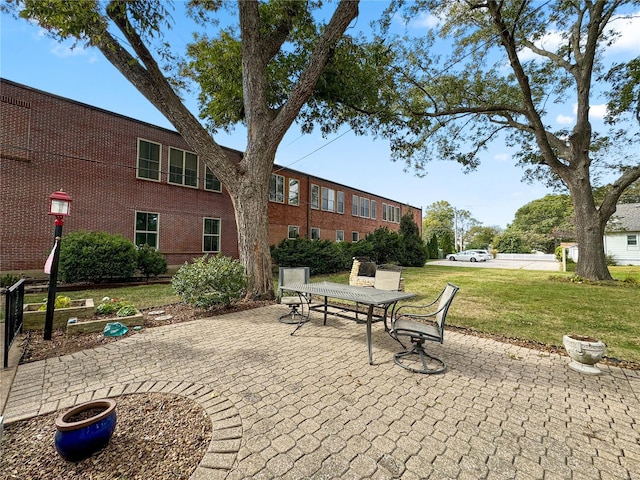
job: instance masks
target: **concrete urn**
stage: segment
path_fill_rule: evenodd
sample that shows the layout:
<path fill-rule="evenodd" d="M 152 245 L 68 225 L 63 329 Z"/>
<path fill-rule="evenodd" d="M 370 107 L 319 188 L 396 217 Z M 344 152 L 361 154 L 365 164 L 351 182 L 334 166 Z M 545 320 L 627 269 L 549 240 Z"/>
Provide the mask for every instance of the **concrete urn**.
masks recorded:
<path fill-rule="evenodd" d="M 568 366 L 574 370 L 582 373 L 594 375 L 602 373 L 595 365 L 602 359 L 606 350 L 606 345 L 602 342 L 596 339 L 589 337 L 577 335 L 563 335 L 563 343 L 564 347 L 571 360 Z"/>

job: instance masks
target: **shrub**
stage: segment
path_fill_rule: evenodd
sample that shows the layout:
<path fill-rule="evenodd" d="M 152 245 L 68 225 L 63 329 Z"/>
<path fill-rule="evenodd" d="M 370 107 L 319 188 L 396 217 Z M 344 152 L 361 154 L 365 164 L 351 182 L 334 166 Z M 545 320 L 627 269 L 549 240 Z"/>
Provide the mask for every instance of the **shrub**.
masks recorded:
<path fill-rule="evenodd" d="M 0 277 L 0 288 L 8 288 L 12 286 L 16 283 L 22 278 L 17 275 L 9 273 L 6 274 L 1 276 Z"/>
<path fill-rule="evenodd" d="M 365 237 L 364 241 L 359 243 L 369 244 L 371 253 L 369 256 L 378 264 L 393 263 L 400 263 L 402 256 L 402 250 L 403 246 L 401 237 L 397 232 L 390 230 L 386 227 L 379 227 Z M 363 256 L 361 255 L 353 255 L 356 256 Z"/>
<path fill-rule="evenodd" d="M 118 317 L 124 317 L 134 315 L 137 313 L 136 307 L 130 302 L 123 299 L 104 297 L 101 302 L 96 308 L 96 315 L 114 315 Z"/>
<path fill-rule="evenodd" d="M 400 227 L 400 239 L 401 253 L 400 264 L 404 266 L 420 267 L 424 266 L 426 259 L 428 255 L 427 251 L 427 247 L 420 236 L 418 227 L 415 222 L 411 213 L 407 213 L 401 218 Z"/>
<path fill-rule="evenodd" d="M 185 303 L 202 308 L 209 308 L 220 304 L 228 306 L 241 299 L 247 288 L 247 278 L 242 265 L 239 261 L 220 255 L 214 256 L 203 255 L 205 256 L 193 260 L 191 264 L 186 263 L 178 269 L 171 282 L 176 293 L 181 296 Z"/>
<path fill-rule="evenodd" d="M 72 307 L 72 301 L 70 297 L 66 296 L 56 296 L 54 304 L 54 309 L 68 308 Z M 38 310 L 42 311 L 46 310 L 47 306 L 47 299 L 41 306 L 40 306 Z"/>
<path fill-rule="evenodd" d="M 136 250 L 134 244 L 121 235 L 116 235 L 105 232 L 90 232 L 79 231 L 68 234 L 61 243 L 59 270 L 63 280 L 67 282 L 78 282 L 82 281 L 97 282 L 108 280 L 126 280 L 133 276 L 136 266 Z"/>
<path fill-rule="evenodd" d="M 284 267 L 291 267 L 308 266 L 312 275 L 334 273 L 348 269 L 351 262 L 351 251 L 346 243 L 342 242 L 337 243 L 326 240 L 313 240 L 298 238 L 294 239 L 284 239 L 276 246 L 271 248 L 271 253 L 273 261 L 279 266 Z"/>
<path fill-rule="evenodd" d="M 146 244 L 139 246 L 136 253 L 137 259 L 137 268 L 145 278 L 148 281 L 151 276 L 156 276 L 165 273 L 167 270 L 167 262 L 164 256 L 160 252 Z"/>

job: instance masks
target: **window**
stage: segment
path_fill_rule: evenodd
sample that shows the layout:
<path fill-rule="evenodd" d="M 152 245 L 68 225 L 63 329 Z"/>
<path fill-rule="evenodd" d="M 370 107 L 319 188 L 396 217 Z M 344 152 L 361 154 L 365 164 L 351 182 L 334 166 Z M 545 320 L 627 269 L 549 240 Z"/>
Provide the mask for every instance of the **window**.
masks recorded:
<path fill-rule="evenodd" d="M 371 213 L 370 218 L 372 219 L 376 219 L 377 217 L 376 209 L 377 205 L 377 204 L 375 200 L 371 200 Z"/>
<path fill-rule="evenodd" d="M 173 148 L 169 148 L 169 183 L 177 184 L 187 186 L 194 187 L 198 187 L 198 158 L 196 154 Z"/>
<path fill-rule="evenodd" d="M 209 167 L 206 167 L 205 172 L 205 189 L 211 191 L 220 192 L 222 191 L 221 187 L 221 183 L 219 179 L 215 176 Z"/>
<path fill-rule="evenodd" d="M 284 203 L 284 177 L 276 174 L 272 174 L 270 180 L 269 197 L 269 201 Z"/>
<path fill-rule="evenodd" d="M 358 242 L 359 240 L 359 232 L 354 232 L 356 231 L 352 232 L 352 242 Z"/>
<path fill-rule="evenodd" d="M 637 247 L 638 245 L 638 236 L 636 235 L 627 235 L 627 246 L 630 247 Z"/>
<path fill-rule="evenodd" d="M 353 194 L 352 201 L 352 215 L 354 216 L 358 216 L 359 206 L 358 196 L 354 195 Z"/>
<path fill-rule="evenodd" d="M 138 144 L 138 154 L 137 177 L 147 179 L 158 181 L 160 180 L 160 152 L 161 148 L 160 144 L 154 143 L 144 140 L 139 139 Z"/>
<path fill-rule="evenodd" d="M 322 210 L 333 212 L 335 209 L 335 190 L 323 187 L 322 188 Z"/>
<path fill-rule="evenodd" d="M 336 242 L 343 242 L 344 240 L 344 230 L 336 230 Z"/>
<path fill-rule="evenodd" d="M 291 226 L 291 224 L 288 228 L 288 239 L 294 239 L 299 238 L 299 227 L 297 226 Z"/>
<path fill-rule="evenodd" d="M 369 218 L 370 214 L 369 210 L 370 208 L 370 204 L 369 199 L 361 197 L 360 200 L 360 216 L 364 218 Z"/>
<path fill-rule="evenodd" d="M 394 216 L 395 210 L 393 206 L 391 205 L 387 205 L 388 209 L 387 220 L 390 222 L 394 222 Z"/>
<path fill-rule="evenodd" d="M 320 240 L 320 229 L 318 228 L 311 228 L 311 240 Z"/>
<path fill-rule="evenodd" d="M 400 211 L 400 207 L 396 207 L 395 210 L 395 219 L 396 223 L 400 223 L 401 218 Z"/>
<path fill-rule="evenodd" d="M 315 209 L 319 209 L 320 207 L 320 190 L 318 185 L 313 185 L 312 183 L 311 188 L 311 208 Z"/>
<path fill-rule="evenodd" d="M 221 229 L 221 220 L 214 218 L 203 218 L 203 252 L 220 252 L 221 237 L 220 233 Z"/>
<path fill-rule="evenodd" d="M 136 212 L 135 235 L 135 242 L 136 246 L 142 246 L 146 244 L 158 250 L 158 227 L 159 213 L 140 212 Z"/>
<path fill-rule="evenodd" d="M 383 203 L 382 204 L 382 220 L 385 221 L 387 220 L 387 204 Z"/>
<path fill-rule="evenodd" d="M 344 192 L 338 191 L 337 194 L 337 212 L 341 214 L 345 213 L 344 212 L 344 198 L 345 200 Z"/>
<path fill-rule="evenodd" d="M 290 178 L 289 180 L 288 201 L 289 205 L 299 205 L 299 180 Z"/>

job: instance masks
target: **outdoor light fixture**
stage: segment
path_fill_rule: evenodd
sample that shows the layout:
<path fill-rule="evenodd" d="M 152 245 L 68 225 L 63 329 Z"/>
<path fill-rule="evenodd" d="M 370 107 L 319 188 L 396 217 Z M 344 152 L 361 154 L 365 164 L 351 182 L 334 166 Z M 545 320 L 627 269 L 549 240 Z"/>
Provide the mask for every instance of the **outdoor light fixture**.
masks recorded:
<path fill-rule="evenodd" d="M 69 215 L 69 211 L 70 207 L 71 199 L 69 195 L 63 191 L 57 191 L 50 196 L 50 200 L 49 215 L 54 215 L 63 217 Z"/>
<path fill-rule="evenodd" d="M 54 243 L 53 248 L 45 264 L 44 271 L 50 275 L 44 331 L 44 340 L 51 340 L 52 336 L 57 280 L 60 246 L 64 217 L 69 215 L 71 199 L 69 195 L 63 191 L 59 190 L 50 195 L 49 215 L 55 215 Z"/>

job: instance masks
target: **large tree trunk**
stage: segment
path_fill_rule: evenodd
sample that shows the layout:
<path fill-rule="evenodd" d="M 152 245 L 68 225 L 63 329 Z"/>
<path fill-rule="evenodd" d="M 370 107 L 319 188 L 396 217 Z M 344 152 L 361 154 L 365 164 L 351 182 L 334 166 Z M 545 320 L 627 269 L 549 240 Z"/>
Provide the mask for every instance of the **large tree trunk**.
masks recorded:
<path fill-rule="evenodd" d="M 613 280 L 607 266 L 603 239 L 607 216 L 602 216 L 596 207 L 588 174 L 588 166 L 574 171 L 574 174 L 568 183 L 575 212 L 576 236 L 579 252 L 576 275 L 591 280 Z M 581 165 L 587 164 L 586 160 Z"/>
<path fill-rule="evenodd" d="M 244 156 L 237 169 L 237 176 L 226 184 L 234 205 L 235 217 L 237 225 L 239 257 L 244 266 L 249 279 L 246 297 L 250 299 L 260 299 L 269 300 L 274 298 L 274 293 L 271 264 L 271 257 L 268 239 L 268 196 L 271 172 L 275 154 L 271 142 L 254 142 L 248 146 Z"/>

